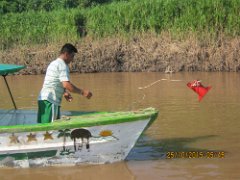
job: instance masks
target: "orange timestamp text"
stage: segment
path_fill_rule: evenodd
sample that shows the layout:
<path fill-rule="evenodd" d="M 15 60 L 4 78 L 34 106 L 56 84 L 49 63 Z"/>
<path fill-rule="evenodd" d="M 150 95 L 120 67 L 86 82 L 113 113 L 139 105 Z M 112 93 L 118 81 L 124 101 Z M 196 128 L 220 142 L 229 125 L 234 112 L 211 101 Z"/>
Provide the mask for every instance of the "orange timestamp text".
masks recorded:
<path fill-rule="evenodd" d="M 212 158 L 225 158 L 225 152 L 223 151 L 201 151 L 203 152 L 195 151 L 183 152 L 185 151 L 178 152 L 170 151 L 166 153 L 166 159 L 183 158 L 193 159 L 196 158 L 207 158 L 211 159 Z"/>

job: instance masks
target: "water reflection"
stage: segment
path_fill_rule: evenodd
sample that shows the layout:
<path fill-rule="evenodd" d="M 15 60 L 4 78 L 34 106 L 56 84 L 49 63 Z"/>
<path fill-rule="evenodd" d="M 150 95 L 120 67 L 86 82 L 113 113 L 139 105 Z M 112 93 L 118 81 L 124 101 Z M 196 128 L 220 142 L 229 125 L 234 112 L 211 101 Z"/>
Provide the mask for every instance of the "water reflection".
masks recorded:
<path fill-rule="evenodd" d="M 42 179 L 46 178 L 63 179 L 67 179 L 68 175 L 72 180 L 76 177 L 80 179 L 83 172 L 83 178 L 90 179 L 144 179 L 175 179 L 239 179 L 240 159 L 239 153 L 240 123 L 239 119 L 240 115 L 240 95 L 239 91 L 240 83 L 240 73 L 178 73 L 170 75 L 166 75 L 162 73 L 97 73 L 95 74 L 71 74 L 71 81 L 79 87 L 92 89 L 94 96 L 90 101 L 73 94 L 74 101 L 70 103 L 64 101 L 62 105 L 62 110 L 83 111 L 113 111 L 126 110 L 147 107 L 154 107 L 159 110 L 159 114 L 158 118 L 143 135 L 129 154 L 127 164 L 123 163 L 119 165 L 111 164 L 111 165 L 67 167 L 63 168 L 47 168 L 23 170 L 10 170 L 0 171 L 1 179 L 16 179 L 18 174 L 21 179 Z M 37 97 L 43 82 L 44 76 L 9 76 L 8 80 L 18 107 L 21 108 L 36 109 Z M 211 150 L 227 152 L 224 159 L 215 158 L 211 159 L 188 159 L 186 158 L 169 160 L 165 158 L 168 151 L 184 152 L 191 151 L 213 151 Z M 186 83 L 195 79 L 200 79 L 206 86 L 211 85 L 212 87 L 201 103 L 198 102 L 196 94 L 187 88 Z M 12 105 L 4 83 L 0 77 L 0 109 L 11 109 Z M 142 91 L 138 90 L 138 87 L 143 87 L 163 78 L 182 80 L 178 82 L 162 81 Z M 147 95 L 142 102 L 143 94 Z M 113 178 L 111 171 L 116 174 Z"/>
<path fill-rule="evenodd" d="M 224 150 L 198 148 L 189 146 L 191 143 L 195 143 L 201 140 L 206 140 L 217 137 L 216 135 L 210 135 L 194 137 L 173 138 L 163 139 L 155 140 L 157 139 L 152 139 L 146 135 L 142 135 L 134 147 L 131 151 L 127 158 L 128 161 L 133 160 L 142 160 L 140 161 L 147 160 L 153 160 L 166 159 L 167 153 L 170 152 L 209 152 L 213 151 L 217 152 L 221 152 Z"/>
<path fill-rule="evenodd" d="M 97 165 L 84 165 L 76 166 L 54 167 L 35 168 L 21 169 L 0 169 L 1 179 L 2 180 L 15 180 L 13 179 L 22 180 L 58 180 L 73 180 L 77 179 L 88 180 L 96 180 L 94 179 L 101 180 L 131 180 L 135 179 L 131 172 L 125 163 L 113 163 L 115 164 Z"/>

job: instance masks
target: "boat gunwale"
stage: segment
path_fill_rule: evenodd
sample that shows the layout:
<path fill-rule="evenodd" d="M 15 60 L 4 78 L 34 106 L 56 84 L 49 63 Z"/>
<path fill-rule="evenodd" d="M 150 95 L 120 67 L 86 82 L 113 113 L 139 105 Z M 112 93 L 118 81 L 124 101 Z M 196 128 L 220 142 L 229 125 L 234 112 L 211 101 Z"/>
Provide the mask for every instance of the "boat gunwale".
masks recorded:
<path fill-rule="evenodd" d="M 156 118 L 158 114 L 157 110 L 153 108 L 148 108 L 141 111 L 112 112 L 108 113 L 104 112 L 98 112 L 92 115 L 86 114 L 87 115 L 75 116 L 70 116 L 72 120 L 64 120 L 62 119 L 52 122 L 53 123 L 36 124 L 12 125 L 14 126 L 0 126 L 0 133 L 14 133 L 27 132 L 48 131 L 55 130 L 68 129 L 97 126 L 123 123 L 136 121 L 141 120 L 145 120 L 149 118 L 150 118 L 150 120 L 149 124 L 153 124 L 152 123 Z M 108 116 L 104 116 L 104 114 L 108 114 Z M 117 116 L 111 116 L 109 115 L 119 115 Z"/>

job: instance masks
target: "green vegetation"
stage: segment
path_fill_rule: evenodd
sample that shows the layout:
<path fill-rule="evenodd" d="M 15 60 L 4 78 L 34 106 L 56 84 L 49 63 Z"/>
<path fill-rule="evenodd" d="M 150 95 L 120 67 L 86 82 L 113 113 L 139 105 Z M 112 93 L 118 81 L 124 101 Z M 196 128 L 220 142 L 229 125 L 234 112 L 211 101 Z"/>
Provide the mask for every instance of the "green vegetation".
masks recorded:
<path fill-rule="evenodd" d="M 214 37 L 220 33 L 234 37 L 240 35 L 240 1 L 238 0 L 154 0 L 131 0 L 127 1 L 91 0 L 80 0 L 76 1 L 70 0 L 45 0 L 37 5 L 37 1 L 31 1 L 15 0 L 15 4 L 8 7 L 10 1 L 5 0 L 0 3 L 1 14 L 0 25 L 0 41 L 1 49 L 5 49 L 12 46 L 13 44 L 17 45 L 47 43 L 66 41 L 77 41 L 81 38 L 87 36 L 98 38 L 101 37 L 120 35 L 126 36 L 136 33 L 153 32 L 158 34 L 164 31 L 168 31 L 179 36 L 190 31 L 195 33 L 200 36 L 207 33 Z M 17 6 L 16 2 L 23 2 L 27 4 L 21 6 Z M 47 4 L 52 2 L 52 5 Z"/>
<path fill-rule="evenodd" d="M 95 6 L 101 4 L 110 3 L 114 1 L 123 1 L 121 0 L 1 0 L 0 3 L 0 14 L 13 13 L 20 13 L 32 10 L 35 11 L 49 11 L 61 9 L 67 9 L 83 7 L 83 8 Z"/>

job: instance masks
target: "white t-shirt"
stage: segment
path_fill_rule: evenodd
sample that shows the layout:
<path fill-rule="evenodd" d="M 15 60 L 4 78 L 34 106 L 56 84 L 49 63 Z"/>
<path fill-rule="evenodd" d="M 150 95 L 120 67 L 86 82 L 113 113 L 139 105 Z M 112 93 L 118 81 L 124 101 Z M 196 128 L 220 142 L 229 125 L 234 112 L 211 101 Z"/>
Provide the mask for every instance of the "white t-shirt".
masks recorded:
<path fill-rule="evenodd" d="M 66 63 L 62 59 L 58 58 L 57 59 L 51 62 L 48 67 L 47 70 L 43 85 L 42 89 L 39 95 L 38 100 L 46 100 L 58 106 L 60 106 L 62 100 L 63 92 L 64 94 L 64 89 L 62 83 L 62 81 L 70 81 L 69 74 L 69 68 Z"/>

